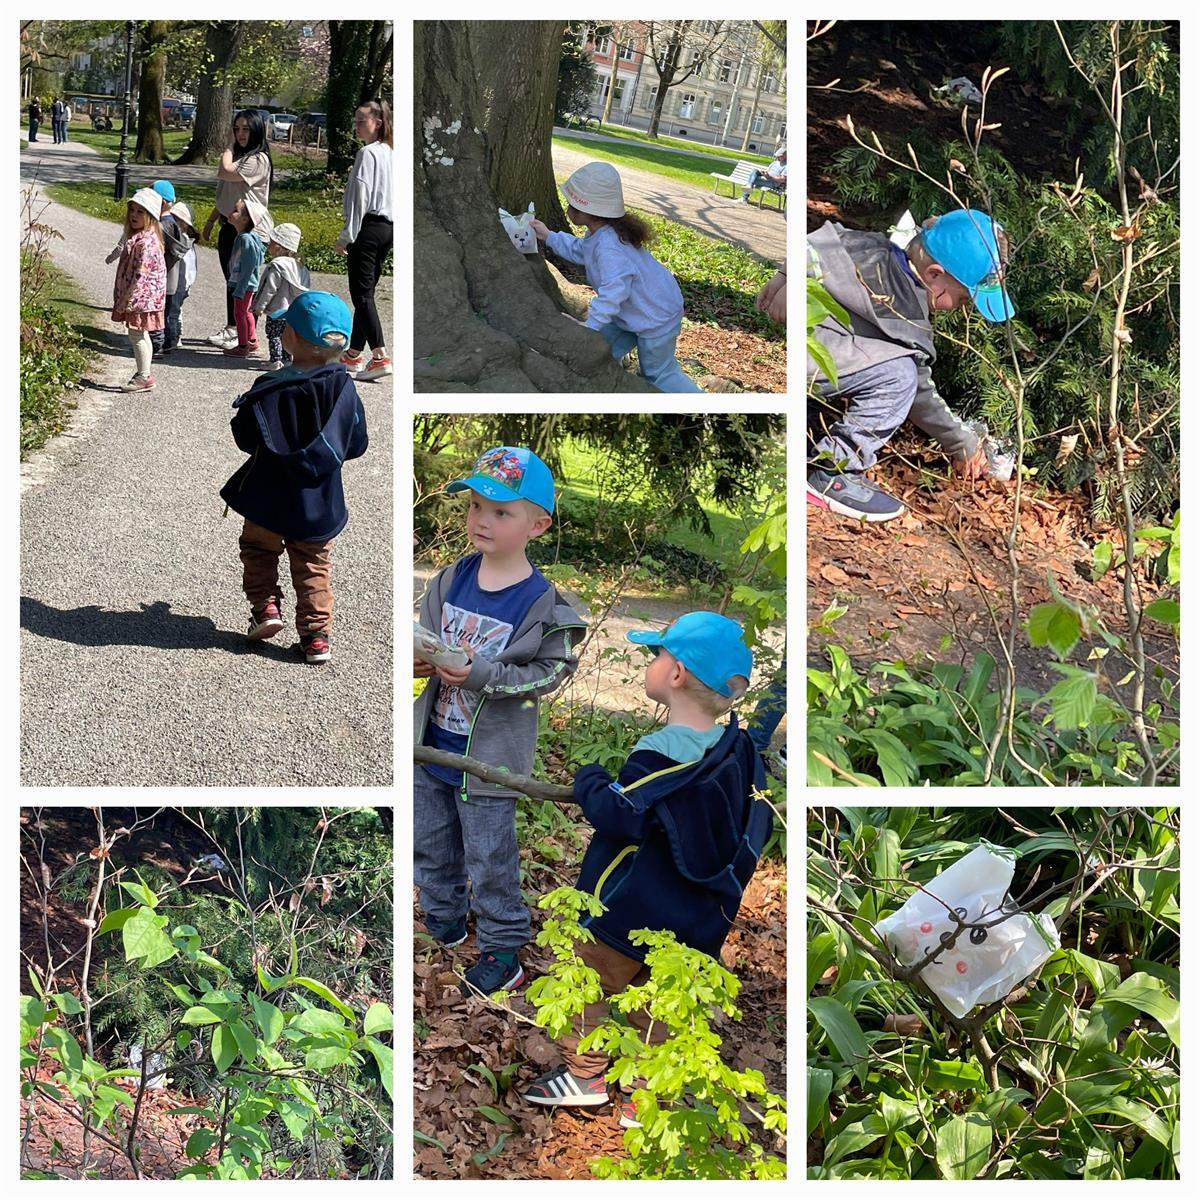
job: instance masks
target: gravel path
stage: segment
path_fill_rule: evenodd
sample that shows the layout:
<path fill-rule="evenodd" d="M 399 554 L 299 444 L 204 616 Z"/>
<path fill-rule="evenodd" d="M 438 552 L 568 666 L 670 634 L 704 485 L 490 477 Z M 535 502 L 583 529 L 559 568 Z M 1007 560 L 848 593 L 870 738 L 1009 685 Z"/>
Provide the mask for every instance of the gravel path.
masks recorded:
<path fill-rule="evenodd" d="M 620 166 L 623 195 L 627 205 L 682 223 L 709 237 L 743 247 L 762 258 L 782 265 L 787 253 L 786 216 L 766 207 L 761 212 L 756 205 L 734 203 L 727 184 L 721 196 L 682 181 L 638 169 Z M 555 174 L 565 177 L 591 160 L 587 154 L 555 144 L 551 149 Z"/>
<path fill-rule="evenodd" d="M 184 350 L 154 364 L 155 393 L 129 396 L 113 390 L 133 373 L 126 331 L 108 320 L 115 268 L 102 261 L 120 233 L 115 225 L 51 203 L 42 218 L 65 236 L 52 244 L 54 261 L 74 279 L 95 311 L 96 328 L 85 335 L 94 358 L 71 428 L 22 467 L 21 783 L 29 786 L 164 785 L 386 786 L 392 781 L 392 380 L 361 385 L 371 445 L 343 474 L 351 522 L 335 542 L 333 661 L 310 668 L 290 648 L 296 636 L 291 625 L 273 642 L 246 644 L 237 543 L 240 517 L 223 518 L 218 489 L 244 459 L 229 435 L 230 402 L 253 382 L 260 362 L 229 361 L 201 340 L 224 322 L 224 285 L 215 249 L 201 248 L 197 283 L 183 310 Z M 21 146 L 22 176 L 84 178 L 100 160 L 82 143 L 43 146 Z M 313 286 L 348 297 L 345 277 L 313 274 Z M 391 279 L 384 279 L 378 294 L 385 328 L 392 328 Z M 130 184 L 140 185 L 170 168 L 135 168 Z M 112 164 L 98 163 L 111 179 Z"/>

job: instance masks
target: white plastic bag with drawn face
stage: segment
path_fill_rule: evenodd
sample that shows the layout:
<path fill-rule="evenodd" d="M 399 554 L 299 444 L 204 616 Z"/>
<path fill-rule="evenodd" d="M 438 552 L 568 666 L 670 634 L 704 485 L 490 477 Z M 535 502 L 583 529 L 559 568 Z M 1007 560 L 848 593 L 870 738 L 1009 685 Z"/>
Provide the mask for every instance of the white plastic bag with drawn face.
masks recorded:
<path fill-rule="evenodd" d="M 539 254 L 536 237 L 530 225 L 535 212 L 534 202 L 530 202 L 527 211 L 515 217 L 502 208 L 498 210 L 501 222 L 515 248 L 525 255 L 535 255 Z"/>
<path fill-rule="evenodd" d="M 1042 966 L 1060 944 L 1053 920 L 1043 913 L 1034 918 L 1020 912 L 1008 893 L 1014 871 L 1013 861 L 982 843 L 913 894 L 900 909 L 875 924 L 901 966 L 909 966 L 925 958 L 930 950 L 949 941 L 957 927 L 949 909 L 965 921 L 991 922 L 1008 912 L 1007 919 L 983 928 L 963 929 L 952 947 L 947 948 L 919 973 L 922 980 L 955 1017 L 965 1017 L 973 1007 L 1001 999 Z"/>

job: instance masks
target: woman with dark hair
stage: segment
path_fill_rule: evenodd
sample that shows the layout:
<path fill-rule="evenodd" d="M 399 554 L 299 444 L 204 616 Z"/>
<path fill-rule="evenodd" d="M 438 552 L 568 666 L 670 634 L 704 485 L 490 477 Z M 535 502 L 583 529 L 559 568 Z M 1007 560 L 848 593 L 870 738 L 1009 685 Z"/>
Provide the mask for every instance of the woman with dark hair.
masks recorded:
<path fill-rule="evenodd" d="M 265 124 L 260 111 L 249 109 L 236 113 L 231 144 L 224 152 L 218 167 L 215 204 L 202 231 L 202 241 L 208 241 L 215 222 L 220 222 L 217 246 L 220 264 L 226 281 L 230 275 L 230 262 L 238 232 L 229 219 L 238 201 L 252 199 L 267 208 L 273 179 L 273 167 Z M 226 289 L 227 313 L 226 327 L 208 339 L 209 343 L 223 349 L 237 346 L 238 338 L 232 293 Z"/>
<path fill-rule="evenodd" d="M 348 178 L 344 201 L 344 226 L 337 241 L 337 250 L 348 257 L 349 290 L 354 309 L 350 346 L 340 361 L 359 380 L 373 380 L 392 374 L 392 366 L 375 303 L 375 290 L 382 273 L 384 261 L 393 244 L 392 125 L 389 103 L 377 98 L 367 101 L 355 111 L 355 136 L 365 144 L 357 154 Z M 364 363 L 363 350 L 367 345 L 373 350 L 369 363 Z"/>

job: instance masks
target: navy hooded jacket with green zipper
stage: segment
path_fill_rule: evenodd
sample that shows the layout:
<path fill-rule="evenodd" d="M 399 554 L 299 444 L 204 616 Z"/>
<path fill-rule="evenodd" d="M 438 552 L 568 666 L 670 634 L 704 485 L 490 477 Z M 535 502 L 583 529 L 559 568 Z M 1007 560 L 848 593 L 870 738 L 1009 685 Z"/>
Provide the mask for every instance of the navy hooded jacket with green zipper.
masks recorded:
<path fill-rule="evenodd" d="M 732 715 L 721 739 L 699 760 L 681 764 L 653 750 L 634 750 L 615 782 L 599 763 L 583 767 L 575 777 L 574 796 L 595 831 L 581 865 L 578 890 L 592 892 L 606 905 L 606 912 L 585 922 L 598 939 L 628 957 L 644 961 L 647 948 L 632 945 L 629 931 L 644 928 L 673 931 L 680 942 L 717 958 L 773 825 L 770 806 L 752 793 L 766 789 L 762 758 Z"/>
<path fill-rule="evenodd" d="M 342 531 L 348 520 L 341 477 L 342 462 L 363 455 L 368 445 L 364 410 L 353 381 L 343 366 L 335 362 L 301 375 L 261 376 L 248 391 L 234 401 L 235 415 L 230 423 L 237 446 L 252 456 L 227 482 L 219 493 L 230 507 L 253 522 L 285 538 L 299 541 L 326 542 Z"/>

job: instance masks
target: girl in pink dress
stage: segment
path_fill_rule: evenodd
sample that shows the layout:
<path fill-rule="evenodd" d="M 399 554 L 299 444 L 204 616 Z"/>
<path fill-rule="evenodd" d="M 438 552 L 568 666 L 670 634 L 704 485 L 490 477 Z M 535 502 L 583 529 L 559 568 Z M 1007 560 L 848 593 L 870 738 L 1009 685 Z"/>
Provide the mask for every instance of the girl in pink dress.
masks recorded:
<path fill-rule="evenodd" d="M 152 189 L 144 188 L 137 192 L 127 205 L 124 246 L 118 263 L 114 286 L 112 320 L 126 325 L 136 364 L 135 374 L 120 390 L 127 392 L 151 391 L 155 385 L 150 369 L 152 354 L 150 331 L 164 329 L 166 274 L 163 236 L 160 224 L 162 197 Z"/>

